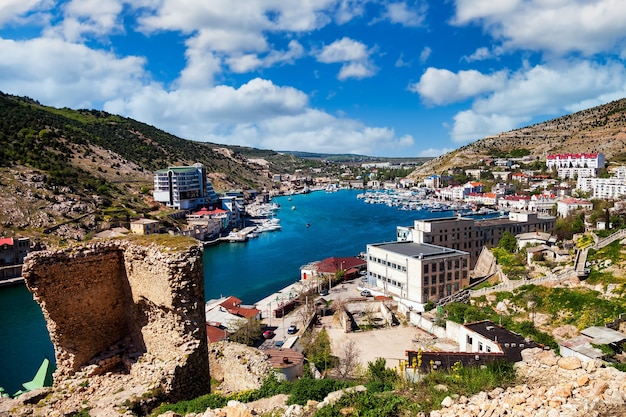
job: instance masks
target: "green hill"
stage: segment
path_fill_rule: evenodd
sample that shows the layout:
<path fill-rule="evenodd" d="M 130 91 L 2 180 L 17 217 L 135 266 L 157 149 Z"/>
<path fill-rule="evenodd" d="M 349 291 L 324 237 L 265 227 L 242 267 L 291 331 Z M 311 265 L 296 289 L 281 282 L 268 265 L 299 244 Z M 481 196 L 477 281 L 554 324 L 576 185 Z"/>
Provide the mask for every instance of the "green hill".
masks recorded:
<path fill-rule="evenodd" d="M 153 172 L 171 165 L 187 165 L 199 162 L 206 166 L 211 181 L 218 192 L 233 189 L 263 189 L 272 187 L 269 172 L 292 172 L 299 168 L 310 166 L 311 162 L 277 152 L 185 140 L 141 122 L 96 110 L 81 110 L 61 109 L 45 106 L 31 99 L 0 93 L 0 235 L 37 234 L 55 224 L 86 215 L 81 227 L 68 226 L 69 231 L 59 231 L 64 238 L 83 239 L 86 233 L 121 218 L 125 219 L 141 213 L 154 213 L 159 208 L 151 200 Z"/>

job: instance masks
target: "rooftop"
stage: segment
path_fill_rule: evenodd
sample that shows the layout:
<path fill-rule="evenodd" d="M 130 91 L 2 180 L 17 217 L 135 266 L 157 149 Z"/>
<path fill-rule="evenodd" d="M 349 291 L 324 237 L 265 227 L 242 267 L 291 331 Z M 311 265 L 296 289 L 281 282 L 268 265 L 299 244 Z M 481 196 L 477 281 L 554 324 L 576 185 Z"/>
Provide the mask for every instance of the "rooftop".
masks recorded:
<path fill-rule="evenodd" d="M 430 258 L 435 257 L 445 257 L 455 255 L 467 255 L 467 252 L 460 251 L 431 244 L 410 242 L 389 242 L 385 243 L 373 244 L 368 245 L 409 257 L 426 257 Z"/>

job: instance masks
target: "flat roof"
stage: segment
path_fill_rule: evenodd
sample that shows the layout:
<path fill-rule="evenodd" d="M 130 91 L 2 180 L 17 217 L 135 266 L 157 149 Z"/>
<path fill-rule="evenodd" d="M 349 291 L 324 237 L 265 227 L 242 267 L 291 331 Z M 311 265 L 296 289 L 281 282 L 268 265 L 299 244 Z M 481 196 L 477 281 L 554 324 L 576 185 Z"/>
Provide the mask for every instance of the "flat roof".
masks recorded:
<path fill-rule="evenodd" d="M 622 341 L 626 339 L 626 334 L 620 332 L 607 327 L 593 326 L 580 331 L 580 333 L 584 335 L 592 338 L 594 343 L 598 344 L 602 344 L 617 343 Z"/>
<path fill-rule="evenodd" d="M 444 257 L 454 255 L 468 255 L 470 253 L 431 244 L 410 242 L 386 242 L 384 243 L 372 244 L 368 245 L 409 257 L 418 257 L 421 255 L 424 257 Z"/>

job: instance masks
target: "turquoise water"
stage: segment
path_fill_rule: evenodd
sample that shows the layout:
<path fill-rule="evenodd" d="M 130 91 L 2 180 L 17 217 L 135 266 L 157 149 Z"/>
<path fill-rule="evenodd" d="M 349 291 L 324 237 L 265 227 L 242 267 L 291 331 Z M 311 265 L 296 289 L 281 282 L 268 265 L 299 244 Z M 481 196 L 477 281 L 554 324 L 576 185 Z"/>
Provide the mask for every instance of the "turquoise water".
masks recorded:
<path fill-rule="evenodd" d="M 358 190 L 342 190 L 334 193 L 320 192 L 275 198 L 271 201 L 281 204 L 281 209 L 275 214 L 283 228 L 279 231 L 262 233 L 257 239 L 252 239 L 245 243 L 230 243 L 206 248 L 204 258 L 205 294 L 207 300 L 233 294 L 245 303 L 253 303 L 300 279 L 300 267 L 310 262 L 332 257 L 354 256 L 366 251 L 366 244 L 396 240 L 396 225 L 413 225 L 413 219 L 440 216 L 447 213 L 430 213 L 422 211 L 402 211 L 379 204 L 368 204 L 356 198 Z"/>
<path fill-rule="evenodd" d="M 35 375 L 42 361 L 46 357 L 54 362 L 54 352 L 45 323 L 41 309 L 37 303 L 33 300 L 32 295 L 24 285 L 19 285 L 8 287 L 0 288 L 0 384 L 10 395 L 23 388 L 21 384 L 32 379 Z"/>
<path fill-rule="evenodd" d="M 308 263 L 330 257 L 354 256 L 365 251 L 367 243 L 376 243 L 396 240 L 396 225 L 413 225 L 413 220 L 430 216 L 440 216 L 446 213 L 435 213 L 402 211 L 382 205 L 368 204 L 356 198 L 358 191 L 344 190 L 335 193 L 317 192 L 289 197 L 280 197 L 273 200 L 282 206 L 275 216 L 281 220 L 282 230 L 263 233 L 257 238 L 244 243 L 225 243 L 204 249 L 205 296 L 207 300 L 233 294 L 245 303 L 253 303 L 299 279 L 299 267 Z M 55 358 L 41 309 L 24 286 L 0 288 L 0 383 L 10 394 L 20 389 L 22 382 L 32 379 L 44 357 Z"/>

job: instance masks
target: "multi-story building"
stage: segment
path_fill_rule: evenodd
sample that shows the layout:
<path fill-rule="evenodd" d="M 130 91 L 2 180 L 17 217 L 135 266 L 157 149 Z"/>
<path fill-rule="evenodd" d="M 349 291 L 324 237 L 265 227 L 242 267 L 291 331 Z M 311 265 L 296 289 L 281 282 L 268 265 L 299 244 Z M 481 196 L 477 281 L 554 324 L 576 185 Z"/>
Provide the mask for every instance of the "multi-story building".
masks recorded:
<path fill-rule="evenodd" d="M 456 293 L 469 284 L 469 253 L 431 244 L 410 242 L 386 242 L 388 243 L 368 244 L 366 257 L 368 276 L 368 283 L 384 290 L 387 295 L 394 296 L 409 302 L 424 304 L 430 301 L 436 301 L 442 298 Z"/>
<path fill-rule="evenodd" d="M 571 154 L 567 154 L 551 154 L 546 157 L 546 163 L 548 170 L 556 169 L 558 174 L 559 178 L 566 178 L 597 177 L 600 170 L 604 167 L 605 161 L 603 153 L 585 153 Z"/>
<path fill-rule="evenodd" d="M 557 211 L 559 215 L 563 217 L 567 217 L 569 213 L 580 209 L 584 210 L 589 211 L 593 209 L 593 204 L 589 201 L 580 199 L 572 198 L 566 198 L 558 201 L 557 206 Z"/>
<path fill-rule="evenodd" d="M 550 232 L 555 228 L 556 218 L 552 216 L 546 216 L 535 213 L 522 213 L 510 212 L 509 217 L 477 220 L 471 218 L 457 217 L 451 217 L 415 220 L 413 227 L 405 227 L 401 226 L 397 228 L 397 240 L 437 245 L 469 253 L 470 261 L 470 269 L 473 269 L 484 246 L 493 247 L 497 246 L 502 235 L 507 231 L 513 235 L 535 231 Z"/>
<path fill-rule="evenodd" d="M 626 195 L 626 177 L 619 177 L 623 174 L 619 170 L 616 176 L 611 178 L 578 178 L 577 183 L 577 189 L 586 192 L 590 192 L 594 198 L 601 199 L 619 199 Z"/>
<path fill-rule="evenodd" d="M 192 166 L 188 166 L 170 167 L 156 172 L 154 178 L 154 190 L 153 194 L 155 201 L 165 203 L 170 207 L 182 210 L 192 210 L 210 204 L 216 203 L 218 198 L 211 184 L 207 179 L 206 170 L 202 164 L 197 163 Z"/>

